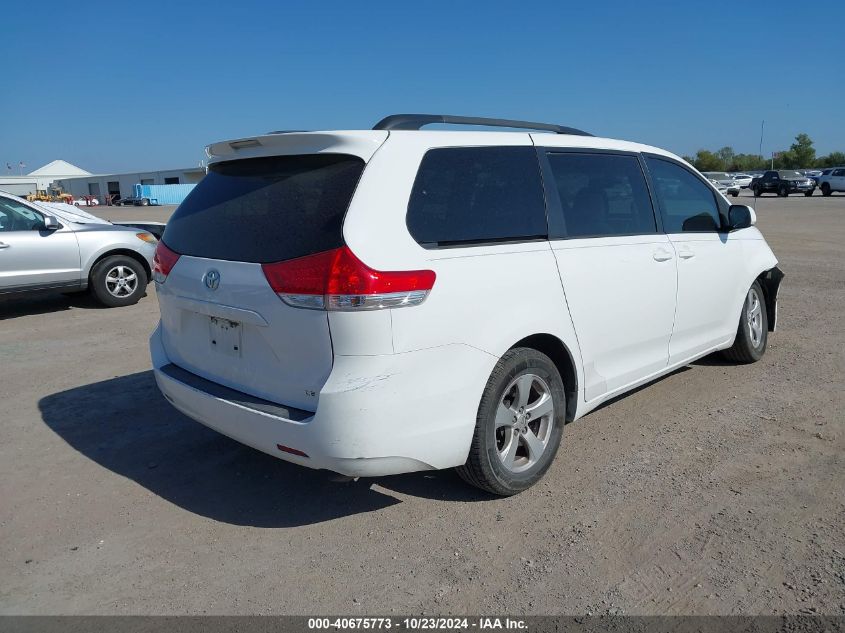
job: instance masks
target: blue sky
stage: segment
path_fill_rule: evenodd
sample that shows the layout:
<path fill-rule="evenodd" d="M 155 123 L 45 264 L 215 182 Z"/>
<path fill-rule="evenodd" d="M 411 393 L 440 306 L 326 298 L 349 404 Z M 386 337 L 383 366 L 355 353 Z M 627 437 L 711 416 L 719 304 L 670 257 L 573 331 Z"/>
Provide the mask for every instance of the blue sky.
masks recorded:
<path fill-rule="evenodd" d="M 798 132 L 809 133 L 820 154 L 845 149 L 845 2 L 811 5 L 799 2 L 722 3 L 603 1 L 577 2 L 425 2 L 410 4 L 391 2 L 156 2 L 7 2 L 3 10 L 3 97 L 0 101 L 0 167 L 24 161 L 28 171 L 58 157 L 100 173 L 197 165 L 208 142 L 280 129 L 368 128 L 387 113 L 431 112 L 527 119 L 567 124 L 598 134 L 653 144 L 681 154 L 730 145 L 738 152 L 757 153 L 761 119 L 766 119 L 763 153 L 788 147 Z"/>

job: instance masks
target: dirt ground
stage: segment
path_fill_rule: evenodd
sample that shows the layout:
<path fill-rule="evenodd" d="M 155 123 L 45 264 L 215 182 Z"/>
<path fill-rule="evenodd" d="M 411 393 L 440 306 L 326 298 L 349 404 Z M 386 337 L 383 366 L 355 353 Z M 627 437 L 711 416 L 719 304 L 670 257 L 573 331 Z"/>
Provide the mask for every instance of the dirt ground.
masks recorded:
<path fill-rule="evenodd" d="M 585 613 L 684 614 L 845 613 L 845 196 L 817 197 L 762 198 L 757 204 L 759 223 L 787 275 L 781 291 L 779 327 L 762 362 L 736 367 L 709 357 L 616 401 L 567 426 L 555 465 L 537 487 L 509 499 L 492 498 L 466 487 L 452 472 L 433 472 L 335 484 L 328 474 L 295 467 L 240 445 L 178 414 L 158 393 L 151 373 L 146 341 L 158 317 L 154 291 L 130 309 L 102 310 L 83 299 L 48 297 L 0 303 L 0 614 L 373 614 L 410 613 L 581 614 Z M 172 208 L 94 210 L 111 218 L 163 219 Z"/>

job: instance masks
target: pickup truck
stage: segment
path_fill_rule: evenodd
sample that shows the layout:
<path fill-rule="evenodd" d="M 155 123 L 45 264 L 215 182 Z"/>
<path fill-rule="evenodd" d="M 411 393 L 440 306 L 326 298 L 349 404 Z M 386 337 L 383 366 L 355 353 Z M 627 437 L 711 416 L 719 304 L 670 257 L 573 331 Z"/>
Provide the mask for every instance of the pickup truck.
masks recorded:
<path fill-rule="evenodd" d="M 816 186 L 815 181 L 793 170 L 771 170 L 764 172 L 762 176 L 753 180 L 750 186 L 756 198 L 767 192 L 775 193 L 780 196 L 785 197 L 792 193 L 802 193 L 807 197 L 812 196 Z"/>

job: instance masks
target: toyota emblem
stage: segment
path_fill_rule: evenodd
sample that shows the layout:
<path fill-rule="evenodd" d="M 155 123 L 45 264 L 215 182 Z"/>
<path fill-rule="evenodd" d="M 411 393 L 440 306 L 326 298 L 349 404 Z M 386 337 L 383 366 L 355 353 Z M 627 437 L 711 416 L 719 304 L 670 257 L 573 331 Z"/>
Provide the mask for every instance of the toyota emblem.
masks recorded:
<path fill-rule="evenodd" d="M 207 288 L 211 290 L 215 290 L 219 287 L 221 275 L 217 270 L 211 269 L 205 274 L 204 279 L 204 283 Z"/>

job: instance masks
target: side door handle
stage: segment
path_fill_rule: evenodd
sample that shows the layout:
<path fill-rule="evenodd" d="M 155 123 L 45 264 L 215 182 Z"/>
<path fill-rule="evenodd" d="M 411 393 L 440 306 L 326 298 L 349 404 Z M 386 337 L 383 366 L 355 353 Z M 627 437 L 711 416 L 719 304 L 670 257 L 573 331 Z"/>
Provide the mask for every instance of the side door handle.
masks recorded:
<path fill-rule="evenodd" d="M 653 253 L 653 259 L 656 261 L 661 262 L 669 260 L 673 257 L 671 253 L 667 250 L 663 248 L 657 248 Z"/>
<path fill-rule="evenodd" d="M 0 243 L 0 249 L 10 248 L 9 247 L 9 245 L 5 243 L 1 242 Z"/>
<path fill-rule="evenodd" d="M 678 251 L 679 257 L 683 259 L 692 259 L 695 255 L 694 251 L 688 247 L 684 247 Z"/>

